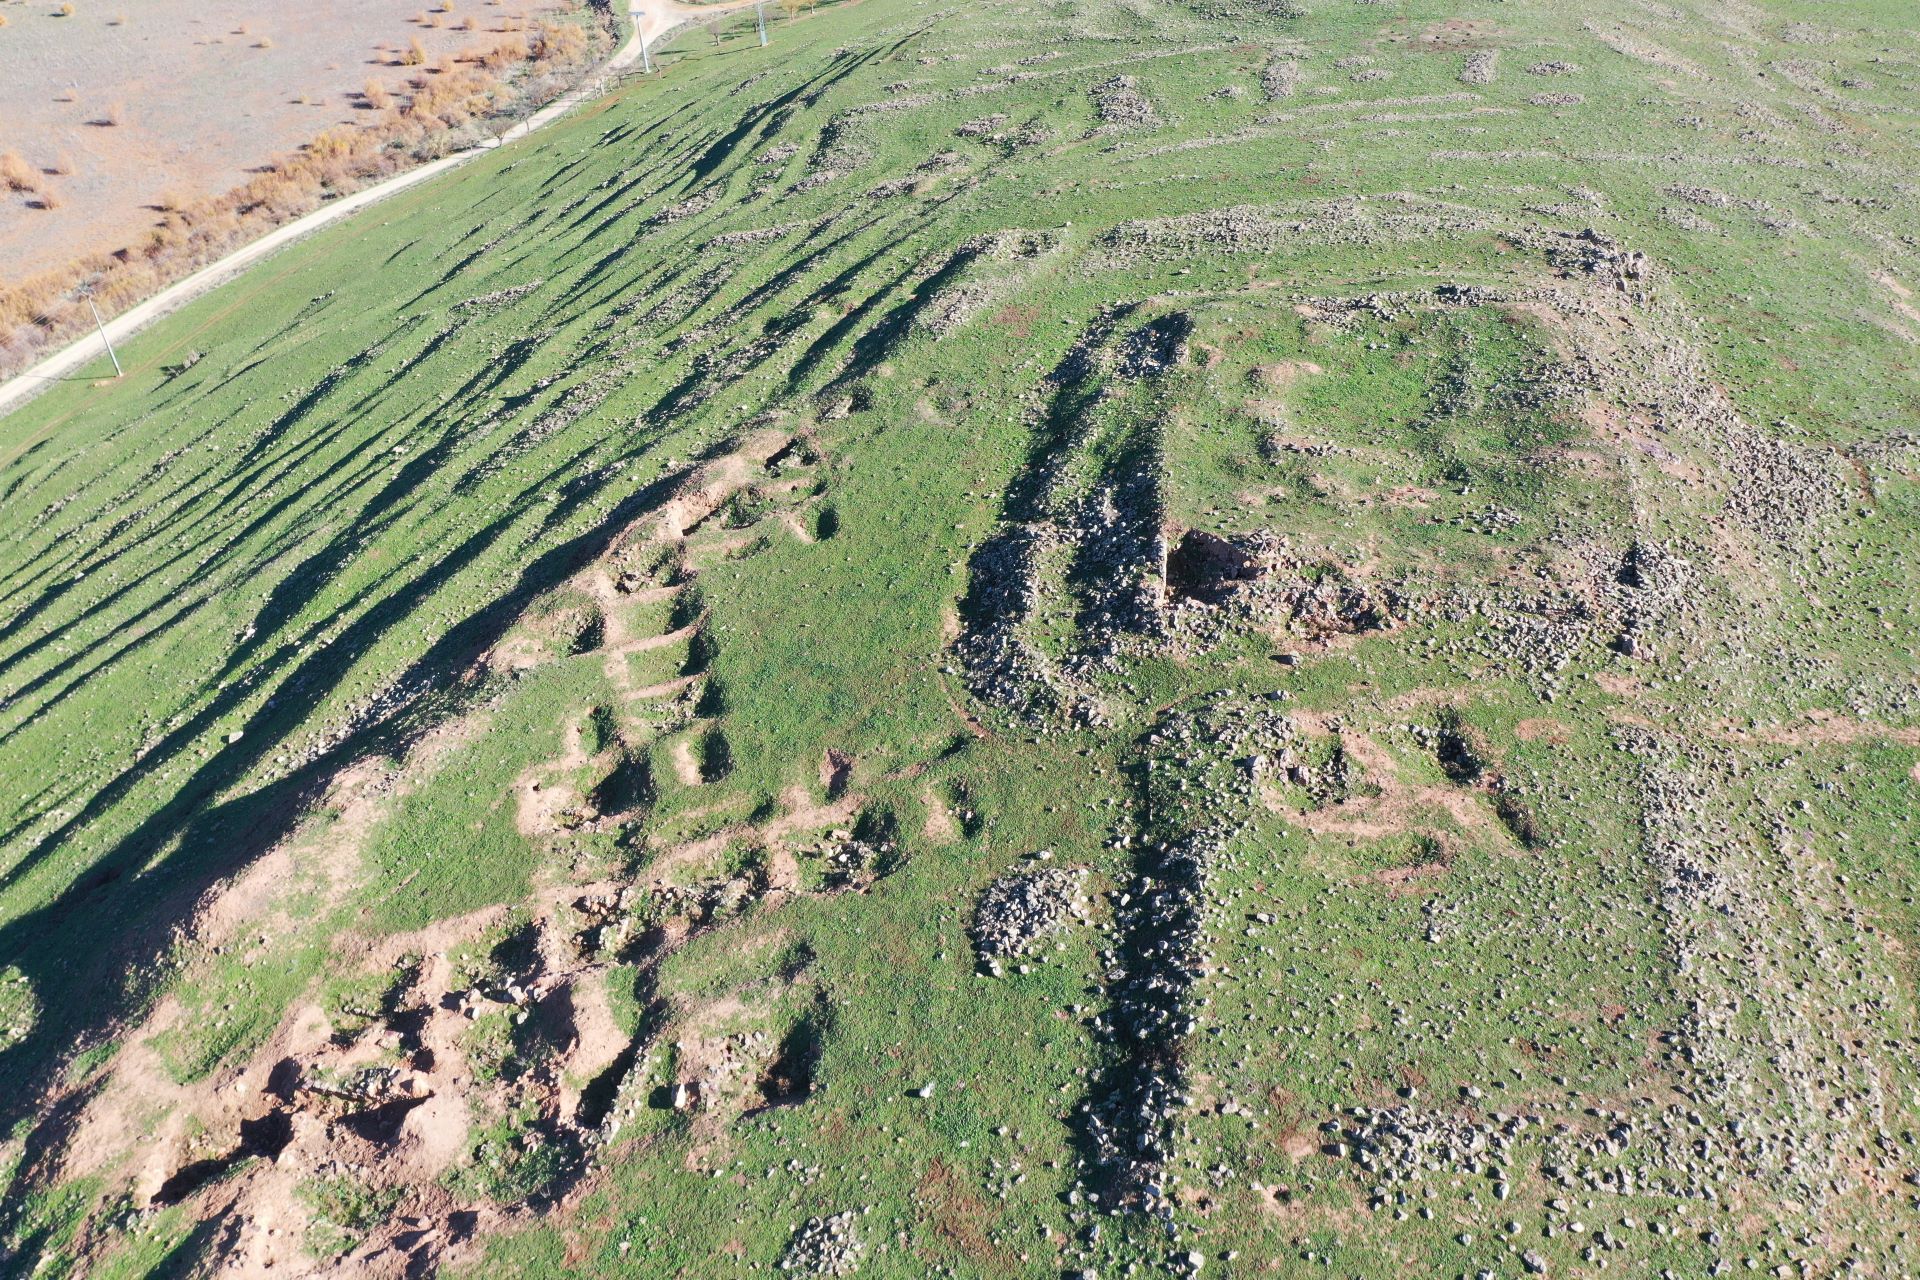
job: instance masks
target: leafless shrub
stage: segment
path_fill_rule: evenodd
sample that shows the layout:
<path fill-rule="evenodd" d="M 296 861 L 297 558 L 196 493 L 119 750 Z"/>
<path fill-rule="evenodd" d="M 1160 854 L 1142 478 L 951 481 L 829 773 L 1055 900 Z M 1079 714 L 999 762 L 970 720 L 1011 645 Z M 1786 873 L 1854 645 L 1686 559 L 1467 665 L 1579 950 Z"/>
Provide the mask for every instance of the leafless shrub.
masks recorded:
<path fill-rule="evenodd" d="M 528 43 L 531 57 L 538 61 L 572 61 L 583 55 L 587 45 L 587 34 L 578 26 L 570 24 L 542 23 L 536 32 L 533 40 Z"/>
<path fill-rule="evenodd" d="M 480 65 L 491 70 L 498 70 L 518 62 L 525 61 L 529 55 L 526 41 L 518 36 L 506 41 L 502 41 L 476 59 Z"/>

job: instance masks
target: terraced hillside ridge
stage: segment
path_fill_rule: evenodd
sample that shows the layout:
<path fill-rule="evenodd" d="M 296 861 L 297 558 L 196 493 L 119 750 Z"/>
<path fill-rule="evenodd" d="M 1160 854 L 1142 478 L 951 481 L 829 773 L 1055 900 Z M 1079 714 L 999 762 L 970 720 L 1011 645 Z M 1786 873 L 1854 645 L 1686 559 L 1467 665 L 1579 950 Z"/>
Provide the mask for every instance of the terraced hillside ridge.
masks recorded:
<path fill-rule="evenodd" d="M 684 37 L 671 69 L 282 253 L 137 337 L 118 383 L 66 382 L 0 421 L 0 1101 L 6 1113 L 0 1272 L 26 1276 L 1471 1276 L 1907 1276 L 1920 1267 L 1916 862 L 1920 269 L 1920 15 L 1888 1 L 1680 0 L 1617 5 L 1247 0 L 855 1 Z"/>

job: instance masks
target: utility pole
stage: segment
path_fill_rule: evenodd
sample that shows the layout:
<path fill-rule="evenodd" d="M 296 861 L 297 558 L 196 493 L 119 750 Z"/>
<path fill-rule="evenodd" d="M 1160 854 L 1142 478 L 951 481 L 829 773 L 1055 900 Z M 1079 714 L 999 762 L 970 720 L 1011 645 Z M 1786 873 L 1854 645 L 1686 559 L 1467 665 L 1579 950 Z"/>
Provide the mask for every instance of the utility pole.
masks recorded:
<path fill-rule="evenodd" d="M 98 310 L 89 294 L 87 301 L 96 323 L 97 330 L 100 335 L 115 369 L 116 378 L 123 376 L 123 370 L 104 328 L 104 324 Z"/>
<path fill-rule="evenodd" d="M 764 14 L 764 5 L 763 0 L 756 0 L 755 8 L 760 47 L 765 48 L 768 44 Z"/>

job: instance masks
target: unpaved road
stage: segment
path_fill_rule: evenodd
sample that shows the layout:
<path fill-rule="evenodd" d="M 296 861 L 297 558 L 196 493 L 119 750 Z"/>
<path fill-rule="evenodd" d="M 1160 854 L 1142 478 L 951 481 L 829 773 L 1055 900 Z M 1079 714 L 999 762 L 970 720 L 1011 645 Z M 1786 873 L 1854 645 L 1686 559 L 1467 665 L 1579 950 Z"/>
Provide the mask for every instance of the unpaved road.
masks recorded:
<path fill-rule="evenodd" d="M 291 243 L 391 195 L 428 180 L 499 145 L 507 145 L 555 121 L 602 90 L 604 77 L 641 62 L 643 40 L 649 47 L 678 26 L 753 5 L 756 0 L 723 0 L 719 3 L 688 5 L 669 0 L 649 0 L 629 6 L 635 33 L 604 65 L 574 88 L 528 118 L 507 143 L 488 143 L 438 159 L 346 196 L 282 226 L 165 289 L 106 323 L 105 330 L 110 341 L 122 342 L 150 324 L 239 275 L 244 269 Z M 89 333 L 0 385 L 0 417 L 36 394 L 105 356 L 98 333 Z"/>

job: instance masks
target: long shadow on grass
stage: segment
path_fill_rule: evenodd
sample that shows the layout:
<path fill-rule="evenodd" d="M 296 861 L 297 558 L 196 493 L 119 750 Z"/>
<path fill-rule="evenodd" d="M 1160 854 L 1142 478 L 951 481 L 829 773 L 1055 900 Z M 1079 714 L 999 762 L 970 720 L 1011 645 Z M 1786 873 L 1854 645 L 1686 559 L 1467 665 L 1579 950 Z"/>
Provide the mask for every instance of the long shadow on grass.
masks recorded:
<path fill-rule="evenodd" d="M 253 491 L 267 491 L 337 441 L 332 432 L 302 430 L 310 416 L 356 374 L 365 370 L 401 330 L 397 330 L 330 372 L 256 435 L 216 479 L 203 472 L 187 477 L 169 494 L 146 496 L 146 505 L 160 507 L 182 489 L 192 490 L 179 505 L 168 509 L 167 519 L 151 521 L 146 532 L 108 554 L 87 559 L 83 551 L 62 563 L 63 575 L 82 559 L 91 575 L 152 544 L 165 541 L 182 525 L 197 526 L 196 506 L 216 511 L 226 501 Z M 210 520 L 198 540 L 176 544 L 173 554 L 128 576 L 127 583 L 96 602 L 91 611 L 96 614 L 145 587 L 156 576 L 182 564 L 200 562 L 209 545 L 230 545 L 238 539 L 222 524 Z M 68 627 L 62 627 L 8 655 L 0 665 L 2 675 L 42 647 L 71 641 Z M 9 625 L 16 631 L 32 623 L 65 594 L 64 589 L 42 594 L 14 615 Z M 347 422 L 365 413 L 390 384 L 384 381 L 334 418 Z M 251 522 L 253 531 L 271 524 L 285 514 L 279 504 Z M 358 479 L 331 476 L 335 492 L 350 491 Z M 298 497 L 305 502 L 320 497 L 311 484 L 302 486 Z M 63 666 L 85 656 L 84 650 L 75 652 Z M 24 685 L 10 696 L 15 702 L 25 690 Z M 285 451 L 275 452 L 278 445 L 291 440 Z"/>
<path fill-rule="evenodd" d="M 666 168 L 677 162 L 685 164 L 685 181 L 677 178 L 661 184 L 654 194 L 664 194 L 679 180 L 683 190 L 715 174 L 731 158 L 737 157 L 744 142 L 757 132 L 772 133 L 799 104 L 811 103 L 848 76 L 883 55 L 883 51 L 874 51 L 844 54 L 819 73 L 777 97 L 750 109 L 736 124 L 689 161 L 673 154 L 657 162 Z M 632 249 L 625 243 L 612 247 L 573 282 L 574 291 L 582 292 L 593 287 Z M 618 215 L 603 220 L 581 243 L 592 243 L 628 211 L 623 208 Z"/>
<path fill-rule="evenodd" d="M 443 473 L 472 441 L 460 422 L 448 420 L 438 440 L 415 456 L 359 508 L 349 525 L 282 578 L 252 622 L 257 639 L 241 643 L 230 654 L 222 674 L 233 675 L 267 645 L 279 640 L 278 629 L 305 607 L 333 573 L 372 538 L 416 509 L 415 497 L 432 477 Z M 216 524 L 199 542 L 182 545 L 162 563 L 146 566 L 81 616 L 0 660 L 0 675 L 13 670 L 45 646 L 70 642 L 74 628 L 142 589 L 155 576 L 188 562 L 204 562 L 207 545 L 243 545 L 272 531 L 298 503 L 308 510 L 334 507 L 389 464 L 385 450 L 369 440 L 358 468 L 333 468 L 325 487 L 295 486 L 283 501 L 263 508 L 238 532 Z M 199 596 L 181 596 L 171 614 L 134 634 L 111 630 L 94 644 L 74 649 L 59 662 L 13 690 L 8 701 L 11 710 L 76 670 L 78 679 L 168 638 L 176 626 L 193 618 L 205 600 Z M 332 440 L 330 433 L 316 432 L 276 460 L 261 457 L 254 475 L 224 476 L 218 486 L 234 496 L 276 487 Z M 462 391 L 483 399 L 520 369 L 539 347 L 529 340 L 487 365 Z M 247 450 L 249 459 L 262 454 L 267 442 L 283 437 L 318 404 L 318 386 Z M 90 573 L 111 565 L 192 513 L 188 506 L 129 546 L 88 565 Z M 376 388 L 342 415 L 348 421 L 363 413 L 379 393 Z M 15 617 L 17 622 L 31 621 L 53 603 L 36 601 Z M 484 464 L 455 485 L 458 492 L 465 492 L 473 475 L 484 475 Z M 270 564 L 284 551 L 271 546 L 258 558 Z M 218 496 L 194 499 L 200 505 L 222 506 Z M 311 635 L 332 624 L 335 617 L 308 629 Z M 50 702 L 70 690 L 71 685 L 54 692 Z M 120 647 L 99 657 L 116 640 Z M 0 735 L 2 744 L 17 728 Z M 227 576 L 245 578 L 246 569 Z M 290 646 L 296 652 L 306 636 Z M 19 835 L 18 828 L 0 841 Z"/>
<path fill-rule="evenodd" d="M 136 767 L 121 774 L 0 878 L 0 893 L 18 884 L 92 818 L 104 812 L 138 782 L 190 750 L 196 736 L 212 732 L 221 719 L 257 691 L 249 674 L 276 669 L 276 661 L 292 661 L 312 636 L 323 633 L 357 605 L 352 600 L 292 638 L 280 633 L 310 604 L 316 592 L 369 541 L 415 508 L 414 493 L 441 471 L 460 442 L 458 432 L 448 432 L 436 446 L 417 455 L 360 508 L 355 519 L 278 581 L 254 619 L 254 638 L 236 644 L 214 676 L 224 691 L 188 722 L 161 740 Z M 408 580 L 409 564 L 400 564 L 360 594 L 364 597 L 397 588 L 343 631 L 330 659 L 324 649 L 276 687 L 276 702 L 302 686 L 314 664 L 323 661 L 342 672 L 361 651 L 353 642 L 372 619 L 375 639 L 493 545 L 515 524 L 535 495 L 576 470 L 581 459 L 574 456 L 536 480 L 507 511 L 435 562 L 432 570 Z M 157 640 L 193 613 L 186 608 L 130 643 L 119 658 Z"/>
<path fill-rule="evenodd" d="M 554 231 L 580 232 L 598 218 L 598 224 L 585 231 L 581 243 L 590 243 L 621 217 L 638 209 L 640 205 L 664 193 L 681 176 L 674 168 L 680 152 L 669 145 L 647 156 L 645 168 L 630 169 L 617 176 L 634 175 L 630 180 L 613 185 L 613 178 L 606 179 L 595 188 L 605 187 L 608 193 L 597 201 L 582 205 L 566 223 Z M 641 143 L 656 135 L 668 136 L 667 126 L 695 107 L 695 103 L 684 103 L 669 114 L 657 118 L 641 132 L 635 143 Z M 609 139 L 597 144 L 602 149 L 627 145 L 624 138 L 619 141 Z M 649 186 L 650 181 L 657 181 L 658 185 Z"/>
<path fill-rule="evenodd" d="M 817 75 L 795 86 L 778 97 L 760 105 L 743 117 L 737 125 L 712 143 L 689 166 L 695 178 L 707 178 L 738 153 L 739 145 L 758 128 L 783 114 L 796 103 L 817 98 L 859 69 L 883 57 L 883 51 L 877 48 L 864 53 L 848 52 L 835 59 Z"/>
<path fill-rule="evenodd" d="M 582 296 L 603 282 L 614 268 L 633 255 L 633 244 L 621 238 L 612 244 L 583 271 L 573 278 L 568 292 L 573 296 Z M 637 205 L 631 202 L 603 220 L 578 242 L 581 248 L 594 244 L 616 227 L 621 220 L 636 209 Z M 699 252 L 684 245 L 655 244 L 648 247 L 654 254 L 663 256 L 670 252 L 692 258 Z M 665 193 L 678 178 L 661 184 L 648 198 Z M 670 167 L 676 157 L 669 156 L 655 162 L 663 167 Z M 751 116 L 741 127 L 760 123 Z M 805 89 L 803 85 L 787 97 L 798 95 Z"/>
<path fill-rule="evenodd" d="M 0 1054 L 0 1128 L 10 1129 L 39 1111 L 39 1098 L 73 1054 L 103 1042 L 120 1020 L 135 1015 L 167 980 L 166 956 L 175 933 L 210 887 L 238 871 L 288 835 L 340 771 L 371 755 L 394 754 L 484 690 L 455 684 L 448 674 L 464 670 L 501 638 L 529 603 L 605 552 L 619 531 L 664 500 L 692 471 L 687 467 L 653 482 L 619 502 L 593 529 L 547 551 L 523 569 L 507 591 L 443 635 L 395 681 L 398 705 L 316 760 L 275 783 L 226 799 L 322 702 L 340 675 L 513 525 L 507 516 L 472 536 L 409 589 L 375 605 L 328 649 L 307 659 L 282 685 L 278 706 L 248 727 L 246 737 L 196 768 L 171 801 L 95 861 L 88 875 L 50 904 L 0 927 L 0 961 L 19 966 L 47 1011 L 24 1040 Z M 56 847 L 166 763 L 179 763 L 192 743 L 232 706 L 228 697 L 174 732 L 142 765 L 120 778 L 42 847 Z M 24 1136 L 28 1145 L 57 1146 L 42 1129 L 61 1118 L 43 1115 Z M 576 510 L 591 500 L 594 487 L 582 484 L 559 505 Z M 148 861 L 169 847 L 175 851 L 152 867 Z"/>
<path fill-rule="evenodd" d="M 835 233 L 835 238 L 826 243 L 810 247 L 742 297 L 735 309 L 742 315 L 757 314 L 772 305 L 777 298 L 812 272 L 828 262 L 840 251 L 879 224 L 879 219 L 871 219 Z M 784 308 L 769 325 L 788 331 L 805 325 L 804 305 Z M 790 248 L 782 256 L 792 255 Z"/>
<path fill-rule="evenodd" d="M 368 540 L 413 508 L 413 493 L 447 463 L 464 442 L 458 430 L 449 430 L 431 447 L 418 454 L 360 508 L 354 521 L 280 580 L 253 622 L 256 638 L 234 646 L 220 674 L 230 676 L 244 668 L 254 655 L 277 638 L 277 629 L 304 608 L 329 578 Z M 196 595 L 175 597 L 179 605 L 166 618 L 130 635 L 116 628 L 91 645 L 77 649 L 15 690 L 9 702 L 15 707 L 72 672 L 75 681 L 51 694 L 49 701 L 57 700 L 90 674 L 168 638 L 175 627 L 196 617 L 204 598 Z M 129 579 L 129 584 L 93 606 L 88 612 L 0 663 L 0 674 L 31 657 L 39 646 L 71 637 L 71 628 L 105 612 L 122 597 L 142 588 L 146 579 L 186 561 L 196 551 L 187 549 Z M 297 503 L 310 510 L 330 499 L 309 486 L 262 510 L 237 532 L 221 528 L 206 535 L 208 542 L 234 546 L 271 531 Z M 385 466 L 384 452 L 369 444 L 361 466 L 343 474 L 336 472 L 333 494 L 350 493 Z M 18 869 L 0 879 L 0 890 L 15 882 Z M 3 743 L 19 728 L 0 735 Z M 102 563 L 110 565 L 120 552 Z"/>
<path fill-rule="evenodd" d="M 860 304 L 830 327 L 806 348 L 787 375 L 788 389 L 798 394 L 813 374 L 849 336 L 860 331 L 883 301 L 912 279 L 918 269 L 918 262 L 910 262 L 875 290 Z M 814 297 L 823 300 L 845 289 L 865 269 L 891 253 L 897 246 L 890 244 L 876 249 L 866 257 L 846 268 L 832 281 L 815 292 Z M 921 300 L 911 297 L 895 306 L 893 316 L 903 321 L 921 304 Z"/>

